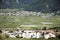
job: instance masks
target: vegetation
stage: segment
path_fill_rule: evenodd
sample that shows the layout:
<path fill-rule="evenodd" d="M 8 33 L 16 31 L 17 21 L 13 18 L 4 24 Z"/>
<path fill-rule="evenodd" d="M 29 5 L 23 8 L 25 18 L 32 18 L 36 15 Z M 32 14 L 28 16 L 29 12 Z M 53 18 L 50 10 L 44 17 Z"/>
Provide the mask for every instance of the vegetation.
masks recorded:
<path fill-rule="evenodd" d="M 46 39 L 41 38 L 39 39 L 31 39 L 19 38 L 9 38 L 4 40 L 46 40 Z M 60 40 L 60 39 L 56 38 L 55 39 L 53 38 L 47 40 L 51 40 Z"/>
<path fill-rule="evenodd" d="M 5 35 L 0 33 L 0 40 L 4 40 L 6 38 Z"/>
<path fill-rule="evenodd" d="M 60 16 L 52 16 L 48 18 L 41 17 L 39 16 L 40 17 L 36 16 L 0 16 L 0 29 L 10 29 L 11 30 L 13 28 L 19 27 L 23 29 L 27 29 L 25 28 L 30 29 L 31 29 L 35 28 L 36 30 L 36 28 L 39 29 L 43 28 L 44 27 L 49 27 L 47 28 L 51 27 L 50 28 L 56 27 L 60 27 Z M 49 22 L 53 24 L 43 24 L 40 22 Z M 23 25 L 35 25 L 35 27 L 31 26 L 20 26 Z"/>
<path fill-rule="evenodd" d="M 16 0 L 6 0 L 8 1 L 2 0 L 4 1 L 0 0 L 0 3 L 1 7 L 0 8 L 4 9 L 8 8 L 9 9 L 18 9 L 22 10 L 23 8 L 23 10 L 34 11 L 40 11 L 47 12 L 48 11 L 52 12 L 55 11 L 53 12 L 60 10 L 60 5 L 59 7 L 60 3 L 60 0 L 18 0 L 19 3 L 16 2 Z M 47 5 L 49 6 L 47 10 L 46 4 Z"/>

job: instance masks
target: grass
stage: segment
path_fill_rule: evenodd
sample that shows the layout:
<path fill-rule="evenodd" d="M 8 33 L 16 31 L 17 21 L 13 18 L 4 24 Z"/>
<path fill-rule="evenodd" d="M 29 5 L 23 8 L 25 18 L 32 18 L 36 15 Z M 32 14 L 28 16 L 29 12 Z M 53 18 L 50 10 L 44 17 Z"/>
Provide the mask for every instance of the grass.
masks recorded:
<path fill-rule="evenodd" d="M 52 16 L 48 18 L 44 18 L 39 16 L 40 17 L 36 16 L 0 16 L 0 27 L 1 29 L 6 28 L 14 28 L 19 27 L 23 29 L 26 29 L 26 26 L 24 27 L 20 25 L 36 25 L 36 29 L 37 28 L 50 27 L 55 27 L 60 26 L 60 16 Z M 43 24 L 45 25 L 41 24 L 41 22 L 49 22 L 54 24 L 48 25 Z M 30 29 L 34 27 L 32 27 L 27 27 L 27 29 Z"/>
<path fill-rule="evenodd" d="M 19 38 L 8 38 L 3 40 L 46 40 L 46 39 L 41 38 L 37 39 L 31 39 Z M 57 38 L 53 39 L 55 38 L 51 39 L 53 38 L 47 40 L 49 40 L 60 40 L 60 39 Z"/>

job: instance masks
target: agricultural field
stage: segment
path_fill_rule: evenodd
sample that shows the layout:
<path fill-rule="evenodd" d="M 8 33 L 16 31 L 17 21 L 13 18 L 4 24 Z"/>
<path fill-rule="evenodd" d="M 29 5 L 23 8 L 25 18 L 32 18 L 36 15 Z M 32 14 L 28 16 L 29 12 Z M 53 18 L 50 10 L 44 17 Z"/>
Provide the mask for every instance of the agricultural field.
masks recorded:
<path fill-rule="evenodd" d="M 49 17 L 36 16 L 0 16 L 0 29 L 5 29 L 5 28 L 10 30 L 14 28 L 19 27 L 23 29 L 27 29 L 25 28 L 30 29 L 37 29 L 35 28 L 39 29 L 43 29 L 41 28 L 45 27 L 51 28 L 55 27 L 59 27 L 60 25 L 60 16 L 49 16 L 51 17 L 47 16 Z"/>

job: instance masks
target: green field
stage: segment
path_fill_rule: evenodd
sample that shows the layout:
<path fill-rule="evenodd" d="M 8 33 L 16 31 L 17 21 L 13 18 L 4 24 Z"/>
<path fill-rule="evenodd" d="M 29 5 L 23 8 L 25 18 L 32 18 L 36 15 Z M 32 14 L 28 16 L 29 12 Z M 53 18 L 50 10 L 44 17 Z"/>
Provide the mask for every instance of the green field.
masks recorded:
<path fill-rule="evenodd" d="M 43 38 L 37 39 L 31 39 L 19 38 L 8 38 L 4 40 L 45 40 L 47 39 L 41 39 Z M 51 39 L 53 38 L 47 40 L 59 40 L 60 40 L 60 39 L 56 38 Z"/>
<path fill-rule="evenodd" d="M 0 16 L 0 29 L 6 29 L 4 28 L 12 30 L 10 29 L 14 28 L 19 27 L 23 29 L 27 29 L 25 28 L 30 29 L 34 29 L 35 28 L 40 29 L 44 27 L 59 27 L 60 25 L 60 16 L 55 16 L 47 17 L 35 16 Z M 48 22 L 53 24 L 43 24 L 40 22 Z M 34 25 L 32 26 L 26 26 L 27 25 Z M 25 25 L 25 26 L 21 26 L 24 25 Z"/>

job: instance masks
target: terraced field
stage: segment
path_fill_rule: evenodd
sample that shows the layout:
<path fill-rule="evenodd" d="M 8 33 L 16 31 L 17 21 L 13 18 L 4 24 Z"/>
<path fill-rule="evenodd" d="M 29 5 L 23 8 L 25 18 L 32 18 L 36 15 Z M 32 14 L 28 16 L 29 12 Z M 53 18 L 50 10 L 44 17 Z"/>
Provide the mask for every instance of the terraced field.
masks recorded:
<path fill-rule="evenodd" d="M 6 29 L 4 28 L 12 30 L 10 29 L 14 28 L 19 27 L 23 29 L 27 29 L 25 28 L 30 29 L 34 29 L 35 28 L 40 29 L 44 27 L 56 27 L 60 26 L 60 16 L 54 16 L 46 17 L 38 16 L 40 17 L 36 16 L 0 16 L 0 29 Z"/>

